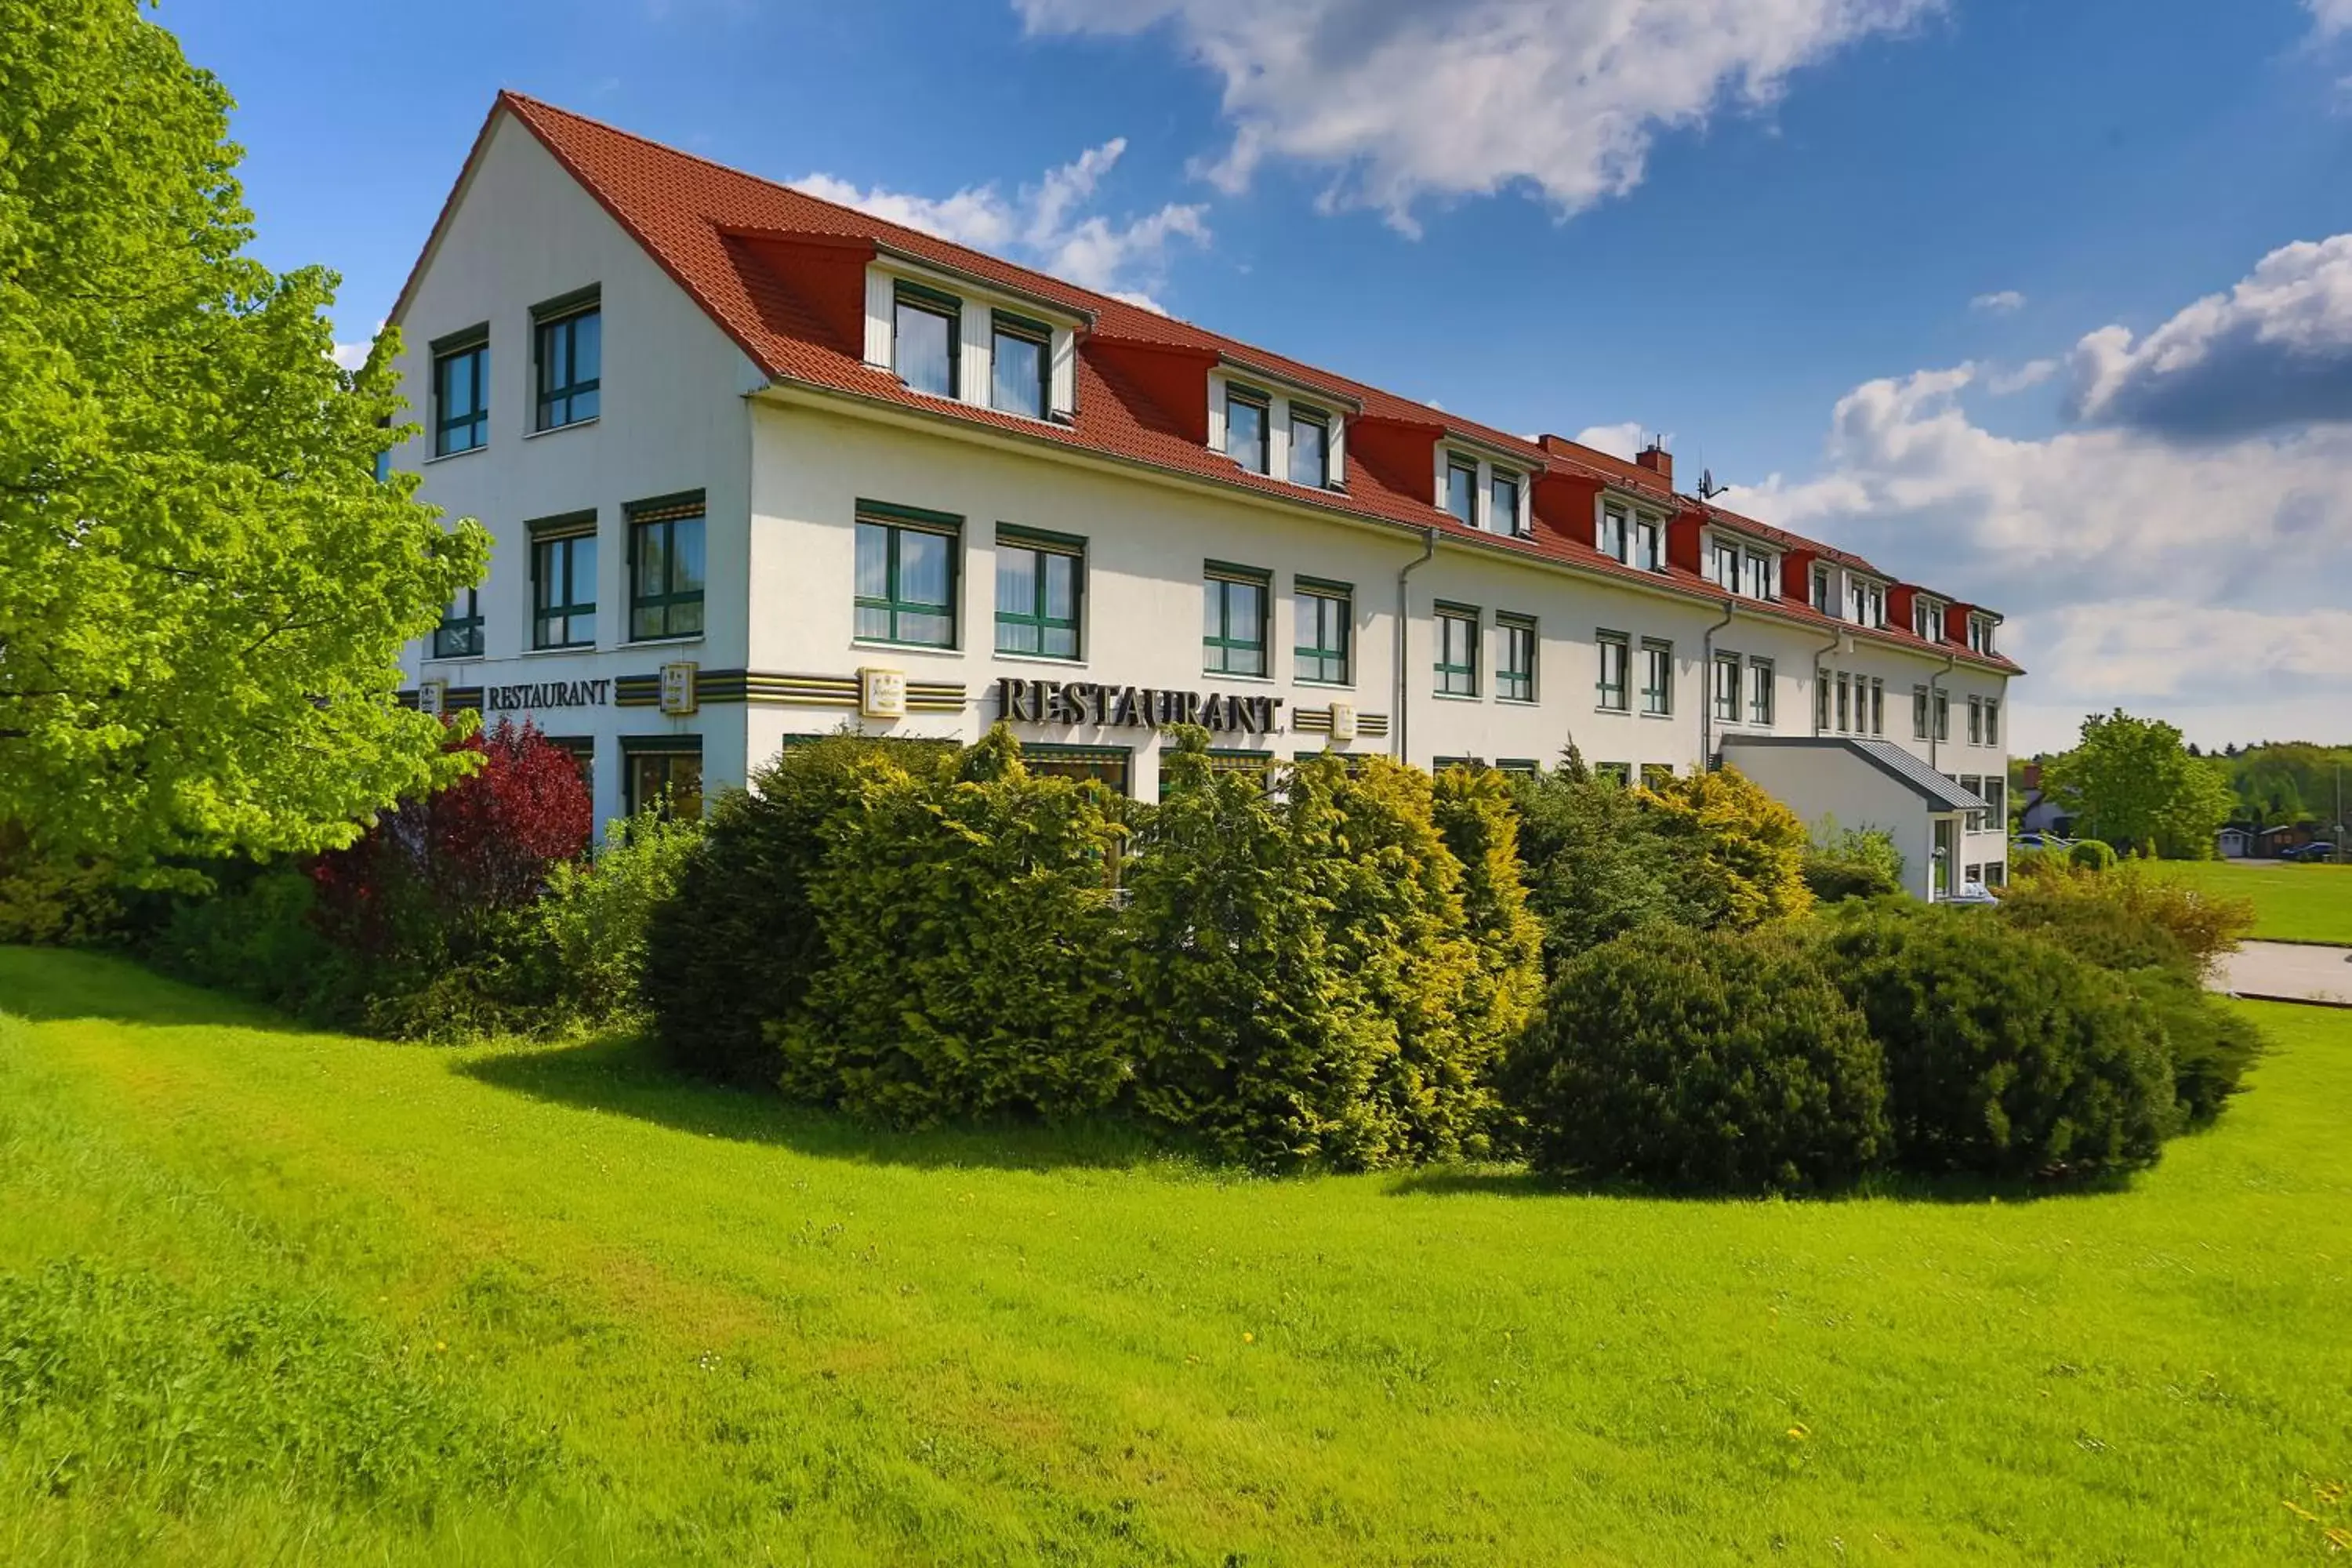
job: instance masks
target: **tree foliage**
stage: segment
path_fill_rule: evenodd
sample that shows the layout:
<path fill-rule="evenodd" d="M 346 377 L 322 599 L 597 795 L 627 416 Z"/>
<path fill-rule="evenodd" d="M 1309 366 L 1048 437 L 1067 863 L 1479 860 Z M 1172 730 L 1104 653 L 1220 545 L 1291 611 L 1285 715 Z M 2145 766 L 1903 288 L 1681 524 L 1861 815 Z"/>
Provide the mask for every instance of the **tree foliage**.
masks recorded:
<path fill-rule="evenodd" d="M 378 483 L 375 458 L 401 436 L 388 334 L 357 374 L 330 361 L 333 275 L 311 267 L 276 276 L 244 252 L 252 234 L 226 137 L 227 93 L 131 0 L 48 0 L 9 7 L 0 38 L 0 820 L 20 823 L 46 856 L 110 854 L 137 874 L 164 855 L 309 851 L 352 843 L 371 813 L 454 777 L 473 759 L 443 750 L 438 722 L 394 705 L 401 646 L 431 627 L 457 588 L 480 578 L 488 551 L 478 527 L 442 528 L 406 477 Z"/>
<path fill-rule="evenodd" d="M 1556 767 L 1539 776 L 1515 781 L 1515 800 L 1521 821 L 1518 840 L 1529 909 L 1541 928 L 1546 971 L 1553 973 L 1576 954 L 1628 931 L 1683 922 L 1673 868 L 1633 792 L 1616 781 L 1595 774 L 1571 742 Z"/>
<path fill-rule="evenodd" d="M 2043 776 L 2047 792 L 2075 815 L 2077 831 L 2116 846 L 2182 858 L 2210 858 L 2215 836 L 2237 805 L 2223 762 L 2189 755 L 2178 728 L 2164 721 L 2134 718 L 2119 709 L 2107 715 L 2092 715 L 2083 721 L 2076 747 L 2048 763 Z"/>
<path fill-rule="evenodd" d="M 1684 922 L 1700 929 L 1749 930 L 1806 912 L 1813 903 L 1802 874 L 1811 838 L 1802 822 L 1782 803 L 1728 764 L 1720 770 L 1664 779 L 1636 793 L 1675 873 Z"/>

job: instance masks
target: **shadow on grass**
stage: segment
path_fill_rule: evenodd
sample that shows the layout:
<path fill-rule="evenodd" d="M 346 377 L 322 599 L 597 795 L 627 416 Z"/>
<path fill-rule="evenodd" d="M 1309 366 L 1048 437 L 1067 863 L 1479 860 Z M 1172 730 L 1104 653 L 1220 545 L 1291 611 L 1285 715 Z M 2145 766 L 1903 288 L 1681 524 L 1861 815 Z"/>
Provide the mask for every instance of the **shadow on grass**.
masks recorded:
<path fill-rule="evenodd" d="M 1043 1171 L 1071 1169 L 1126 1170 L 1148 1164 L 1181 1163 L 1138 1131 L 1109 1123 L 1049 1128 L 1019 1123 L 970 1125 L 927 1131 L 897 1131 L 873 1126 L 839 1113 L 787 1103 L 774 1095 L 717 1085 L 685 1076 L 663 1062 L 650 1043 L 633 1036 L 614 1034 L 571 1045 L 503 1049 L 464 1063 L 458 1070 L 486 1084 L 551 1103 L 637 1119 L 691 1134 L 783 1148 L 817 1157 L 927 1169 L 962 1168 Z"/>
<path fill-rule="evenodd" d="M 281 1033 L 320 1032 L 261 1004 L 178 981 L 146 967 L 127 954 L 103 950 L 0 946 L 0 1011 L 34 1023 L 95 1021 L 157 1026 L 223 1026 Z"/>
<path fill-rule="evenodd" d="M 1518 1198 L 1600 1197 L 1674 1202 L 1713 1203 L 1764 1200 L 1768 1194 L 1718 1193 L 1657 1187 L 1623 1180 L 1606 1181 L 1538 1173 L 1518 1167 L 1433 1166 L 1395 1174 L 1386 1184 L 1387 1196 L 1496 1196 Z M 1786 1202 L 1825 1205 L 1867 1200 L 1964 1205 L 2025 1203 L 2115 1194 L 2128 1191 L 2134 1179 L 2127 1173 L 2067 1180 L 1997 1180 L 1965 1173 L 1934 1176 L 1880 1172 L 1853 1185 L 1823 1192 L 1786 1194 Z"/>

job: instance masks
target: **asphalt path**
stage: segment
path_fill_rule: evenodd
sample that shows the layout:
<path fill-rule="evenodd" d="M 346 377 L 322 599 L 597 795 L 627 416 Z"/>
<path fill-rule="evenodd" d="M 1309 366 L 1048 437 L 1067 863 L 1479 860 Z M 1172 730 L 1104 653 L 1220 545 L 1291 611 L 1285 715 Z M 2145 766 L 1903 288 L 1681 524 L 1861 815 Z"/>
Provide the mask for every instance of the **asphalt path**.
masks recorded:
<path fill-rule="evenodd" d="M 2352 948 L 2249 941 L 2242 942 L 2237 952 L 2221 955 L 2210 983 L 2213 989 L 2245 996 L 2352 1006 Z"/>

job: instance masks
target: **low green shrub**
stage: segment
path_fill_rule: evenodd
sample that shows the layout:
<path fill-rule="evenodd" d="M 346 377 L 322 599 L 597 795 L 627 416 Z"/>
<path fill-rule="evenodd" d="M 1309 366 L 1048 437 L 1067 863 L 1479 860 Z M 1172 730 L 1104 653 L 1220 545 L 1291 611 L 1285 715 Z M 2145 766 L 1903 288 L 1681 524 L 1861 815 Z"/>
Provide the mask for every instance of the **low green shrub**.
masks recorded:
<path fill-rule="evenodd" d="M 2200 976 L 2252 930 L 2256 914 L 2251 900 L 2213 894 L 2177 881 L 2146 862 L 2133 861 L 2099 872 L 2062 866 L 2044 868 L 2007 893 L 2000 907 L 2004 917 L 2021 927 L 2042 931 L 2104 968 L 2125 970 L 2154 965 L 2177 967 Z"/>
<path fill-rule="evenodd" d="M 1806 885 L 1817 902 L 1834 903 L 1851 898 L 1874 898 L 1903 891 L 1904 857 L 1890 833 L 1875 828 L 1842 828 L 1833 816 L 1825 816 L 1816 825 L 1801 871 Z"/>
<path fill-rule="evenodd" d="M 1549 989 L 1542 1019 L 1515 1049 L 1507 1077 L 1532 1162 L 1538 1169 L 1636 1179 L 1675 1188 L 1736 1193 L 1829 1187 L 1852 1180 L 1882 1158 L 1888 1146 L 1884 1061 L 1861 1016 L 1831 983 L 1812 952 L 1779 933 L 1704 933 L 1670 930 L 1619 938 L 1571 961 Z"/>
<path fill-rule="evenodd" d="M 2111 870 L 2118 862 L 2117 854 L 2112 847 L 2101 840 L 2086 838 L 2074 843 L 2067 852 L 2071 865 L 2093 871 Z"/>
<path fill-rule="evenodd" d="M 2060 1173 L 2081 1174 L 2152 1164 L 2175 1121 L 2173 1083 L 2162 1033 L 2149 1011 L 2122 983 L 2046 941 L 2011 928 L 1984 911 L 1886 900 L 1842 907 L 1827 933 L 1830 973 L 1864 1016 L 1886 1055 L 1889 1115 L 1899 1162 L 1921 1172 L 1964 1171 L 2004 1178 Z"/>
<path fill-rule="evenodd" d="M 810 884 L 825 850 L 824 830 L 834 816 L 856 803 L 860 765 L 872 756 L 898 756 L 908 772 L 938 765 L 953 752 L 940 745 L 841 733 L 788 746 L 754 776 L 751 790 L 720 795 L 708 816 L 703 837 L 679 868 L 677 895 L 657 906 L 648 921 L 642 992 L 657 1041 L 673 1063 L 698 1076 L 772 1089 L 782 1070 L 782 1060 L 764 1033 L 767 1023 L 791 1018 L 826 958 L 825 937 L 810 908 Z"/>
<path fill-rule="evenodd" d="M 1114 996 L 1108 966 L 1117 919 L 1111 878 L 1122 829 L 1108 816 L 1099 787 L 1026 773 L 1010 731 L 1001 725 L 959 758 L 954 773 L 907 770 L 893 757 L 866 754 L 850 773 L 850 802 L 824 823 L 824 854 L 806 881 L 807 912 L 824 938 L 825 954 L 797 1007 L 768 1026 L 784 1094 L 910 1128 L 1005 1114 L 1062 1121 L 1098 1113 L 1120 1089 L 1126 1073 L 1117 1031 L 1102 1026 Z"/>
<path fill-rule="evenodd" d="M 632 817 L 607 823 L 604 843 L 583 860 L 560 863 L 550 870 L 547 889 L 531 911 L 530 985 L 534 1005 L 549 1019 L 593 1025 L 620 1024 L 637 1015 L 642 1006 L 639 986 L 646 964 L 648 928 L 656 911 L 677 896 L 683 871 L 703 837 L 703 823 L 697 817 L 672 817 L 651 806 Z"/>
<path fill-rule="evenodd" d="M 2242 1078 L 2265 1048 L 2262 1031 L 2248 1016 L 2206 990 L 2198 978 L 2177 970 L 2147 967 L 2124 975 L 2124 981 L 2145 1005 L 2159 1027 L 2172 1068 L 2179 1119 L 2184 1128 L 2200 1128 L 2211 1124 L 2242 1086 Z"/>
<path fill-rule="evenodd" d="M 281 866 L 221 878 L 209 896 L 179 900 L 147 946 L 146 958 L 164 972 L 200 985 L 224 990 L 317 1022 L 357 1022 L 364 1008 L 364 987 L 358 961 L 328 940 L 314 919 L 317 900 L 312 879 L 301 871 Z"/>
<path fill-rule="evenodd" d="M 92 945 L 117 938 L 125 914 L 117 868 L 110 863 L 89 859 L 62 861 L 35 850 L 29 835 L 14 825 L 0 824 L 0 944 L 52 945 Z"/>

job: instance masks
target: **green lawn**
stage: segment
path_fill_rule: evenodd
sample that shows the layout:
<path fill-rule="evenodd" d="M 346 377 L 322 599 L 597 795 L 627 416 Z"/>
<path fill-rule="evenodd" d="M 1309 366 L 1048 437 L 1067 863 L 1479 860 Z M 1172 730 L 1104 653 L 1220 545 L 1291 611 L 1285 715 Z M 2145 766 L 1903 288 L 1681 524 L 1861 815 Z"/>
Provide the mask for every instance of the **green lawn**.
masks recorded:
<path fill-rule="evenodd" d="M 2208 891 L 2250 899 L 2257 910 L 2256 938 L 2352 945 L 2352 866 L 2294 864 L 2273 861 L 2158 862 L 2163 875 L 2184 880 Z"/>
<path fill-rule="evenodd" d="M 2352 1014 L 2268 1007 L 2278 1049 L 2213 1132 L 2181 1142 L 2130 1191 L 2048 1198 L 1708 1204 L 1543 1192 L 1507 1172 L 1265 1182 L 1205 1175 L 1096 1140 L 884 1136 L 662 1078 L 624 1047 L 434 1049 L 306 1034 L 106 959 L 0 949 L 0 1563 L 2288 1563 L 2326 1559 L 2322 1523 L 2352 1524 L 2314 1485 L 2352 1478 Z"/>

